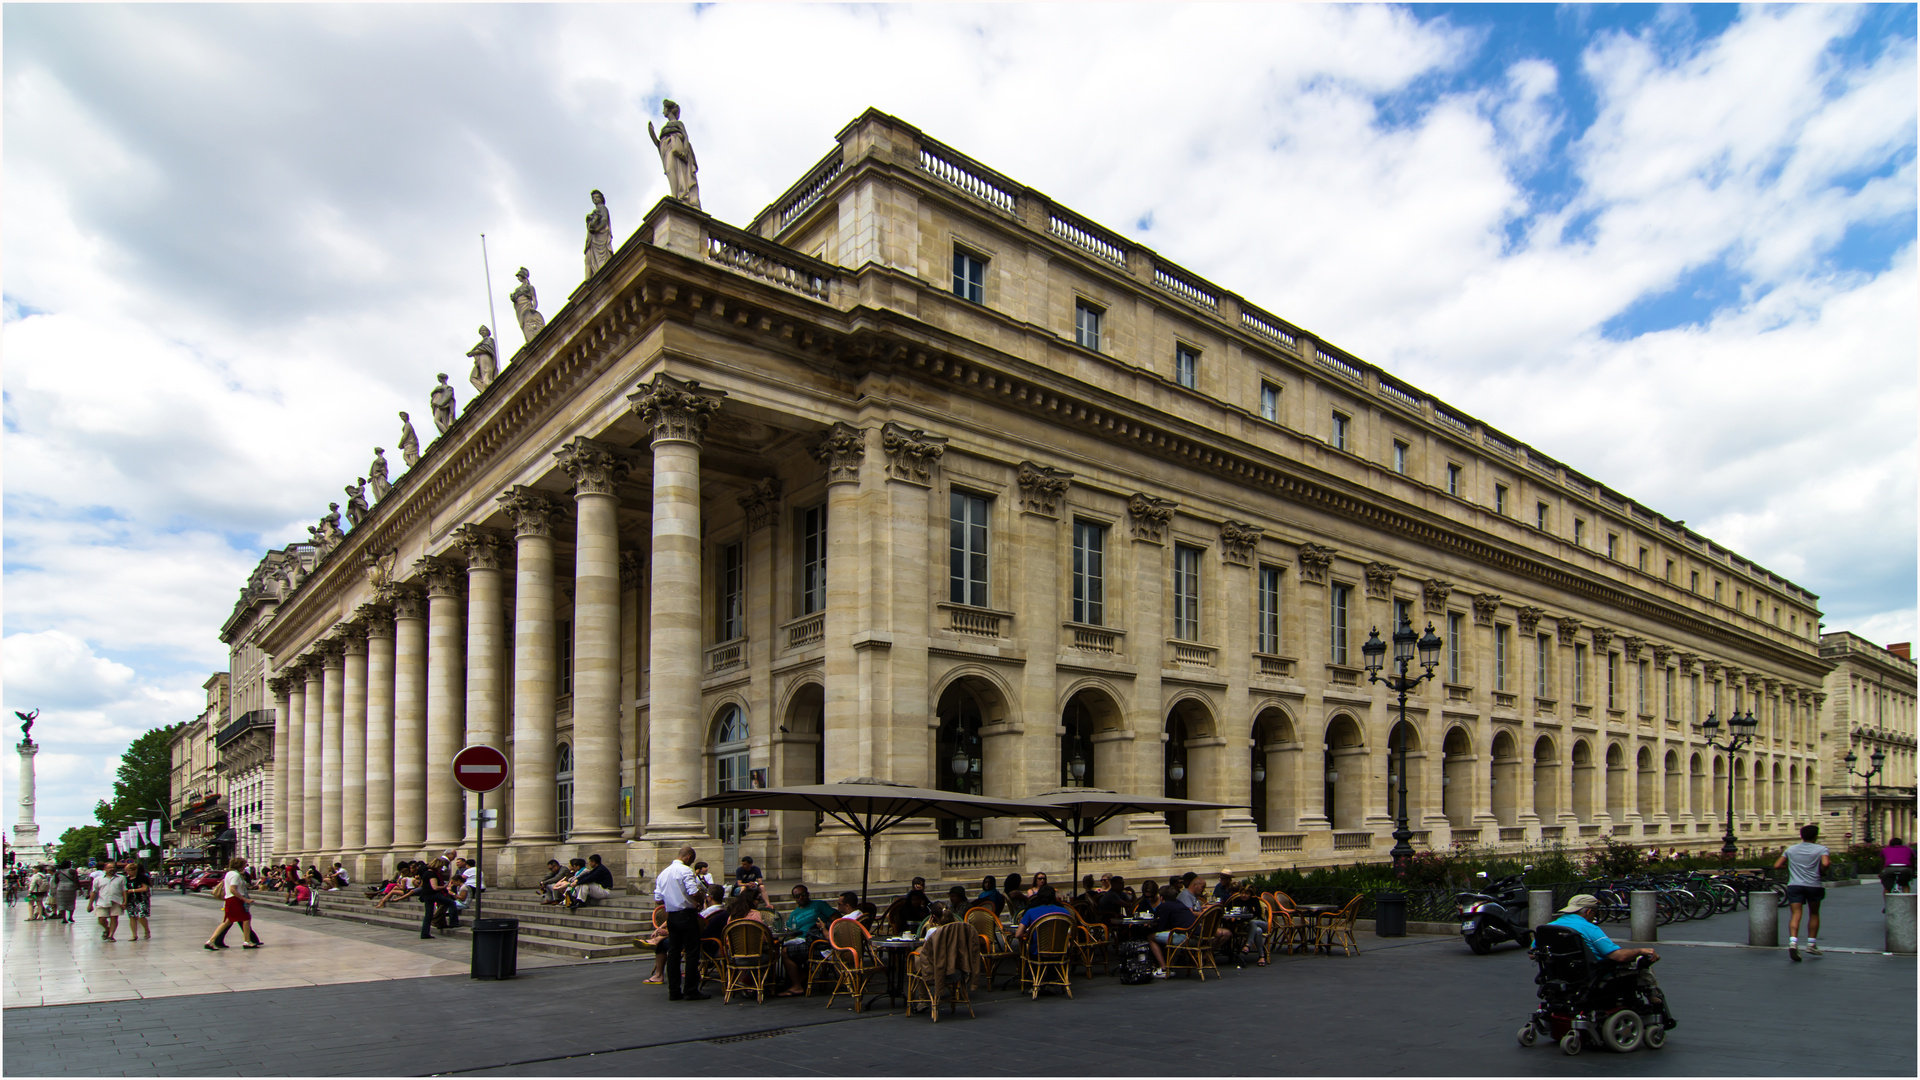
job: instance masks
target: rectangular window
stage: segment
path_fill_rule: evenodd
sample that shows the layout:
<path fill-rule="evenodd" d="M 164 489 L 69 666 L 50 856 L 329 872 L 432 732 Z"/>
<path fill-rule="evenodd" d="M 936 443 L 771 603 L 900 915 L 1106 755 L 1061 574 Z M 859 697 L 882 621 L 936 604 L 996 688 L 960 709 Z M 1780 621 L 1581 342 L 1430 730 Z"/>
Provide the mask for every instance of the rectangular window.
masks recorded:
<path fill-rule="evenodd" d="M 1541 530 L 1546 530 L 1548 526 L 1549 505 L 1543 502 L 1536 503 L 1536 526 Z"/>
<path fill-rule="evenodd" d="M 1187 641 L 1198 641 L 1200 637 L 1200 573 L 1201 549 L 1176 544 L 1174 555 L 1174 638 Z"/>
<path fill-rule="evenodd" d="M 1257 651 L 1268 654 L 1279 654 L 1281 650 L 1280 625 L 1280 592 L 1281 572 L 1279 568 L 1261 565 L 1259 572 L 1258 595 Z"/>
<path fill-rule="evenodd" d="M 1101 346 L 1102 311 L 1092 306 L 1085 301 L 1076 301 L 1075 327 L 1076 343 L 1085 348 L 1098 351 Z"/>
<path fill-rule="evenodd" d="M 950 494 L 950 603 L 980 607 L 989 607 L 988 576 L 988 499 L 956 491 Z"/>
<path fill-rule="evenodd" d="M 1334 448 L 1345 451 L 1348 447 L 1348 436 L 1349 418 L 1345 415 L 1335 411 L 1332 415 L 1331 441 Z"/>
<path fill-rule="evenodd" d="M 1495 514 L 1505 515 L 1507 511 L 1507 502 L 1508 488 L 1504 485 L 1495 485 Z"/>
<path fill-rule="evenodd" d="M 1722 602 L 1722 582 L 1717 579 L 1713 582 L 1713 598 L 1714 602 L 1718 603 Z"/>
<path fill-rule="evenodd" d="M 1576 546 L 1584 546 L 1584 521 L 1580 519 L 1576 519 L 1573 528 L 1573 541 Z"/>
<path fill-rule="evenodd" d="M 1508 673 L 1509 627 L 1502 625 L 1495 625 L 1495 691 L 1508 692 Z"/>
<path fill-rule="evenodd" d="M 1412 619 L 1411 601 L 1403 599 L 1394 599 L 1393 604 L 1393 626 L 1395 630 L 1404 623 L 1411 625 Z"/>
<path fill-rule="evenodd" d="M 803 511 L 801 518 L 801 614 L 812 614 L 824 610 L 826 593 L 826 507 L 822 505 Z"/>
<path fill-rule="evenodd" d="M 1348 661 L 1348 609 L 1352 587 L 1344 585 L 1336 585 L 1331 588 L 1330 603 L 1331 625 L 1331 662 L 1337 665 L 1345 665 Z"/>
<path fill-rule="evenodd" d="M 1446 617 L 1447 627 L 1447 681 L 1456 684 L 1461 682 L 1461 666 L 1464 617 L 1461 613 L 1449 612 Z"/>
<path fill-rule="evenodd" d="M 1460 493 L 1461 467 L 1454 464 L 1447 465 L 1446 481 L 1448 494 L 1457 497 Z"/>
<path fill-rule="evenodd" d="M 1395 441 L 1393 445 L 1393 468 L 1396 473 L 1406 474 L 1408 466 L 1408 453 L 1409 447 L 1406 443 Z"/>
<path fill-rule="evenodd" d="M 556 667 L 557 683 L 556 690 L 559 695 L 570 695 L 573 688 L 573 650 L 572 623 L 568 621 L 557 622 L 555 629 L 558 655 Z"/>
<path fill-rule="evenodd" d="M 1679 720 L 1676 698 L 1676 672 L 1671 668 L 1663 668 L 1665 707 L 1665 716 L 1670 722 Z"/>
<path fill-rule="evenodd" d="M 1689 682 L 1690 702 L 1690 722 L 1697 725 L 1702 721 L 1701 704 L 1701 682 L 1699 676 L 1690 676 Z"/>
<path fill-rule="evenodd" d="M 1700 592 L 1700 576 L 1698 571 L 1690 571 L 1690 575 L 1689 588 L 1691 592 L 1696 593 Z"/>
<path fill-rule="evenodd" d="M 977 304 L 984 304 L 984 282 L 985 260 L 956 248 L 953 257 L 953 291 L 956 296 Z"/>
<path fill-rule="evenodd" d="M 1175 356 L 1175 379 L 1178 384 L 1189 389 L 1197 389 L 1197 370 L 1199 355 L 1197 351 L 1184 345 L 1177 345 Z"/>
<path fill-rule="evenodd" d="M 1573 690 L 1573 701 L 1582 703 L 1586 702 L 1586 671 L 1588 652 L 1588 646 L 1576 643 L 1574 647 Z"/>
<path fill-rule="evenodd" d="M 1668 583 L 1672 583 L 1674 579 L 1675 562 L 1669 558 L 1666 563 L 1664 578 Z"/>
<path fill-rule="evenodd" d="M 1648 661 L 1643 660 L 1638 663 L 1637 713 L 1644 715 L 1650 714 L 1649 703 L 1649 692 L 1650 666 Z"/>
<path fill-rule="evenodd" d="M 744 636 L 745 560 L 743 543 L 723 545 L 720 554 L 720 586 L 716 616 L 717 641 L 728 641 Z"/>
<path fill-rule="evenodd" d="M 1607 706 L 1610 710 L 1619 708 L 1618 685 L 1620 674 L 1620 657 L 1618 653 L 1609 652 L 1607 658 Z"/>
<path fill-rule="evenodd" d="M 1551 673 L 1553 640 L 1551 635 L 1537 635 L 1536 650 L 1536 697 L 1549 698 L 1551 694 Z"/>
<path fill-rule="evenodd" d="M 1278 413 L 1280 390 L 1277 385 L 1263 382 L 1261 387 L 1260 404 L 1260 414 L 1263 419 L 1274 422 L 1278 422 Z"/>
<path fill-rule="evenodd" d="M 1104 625 L 1104 552 L 1107 526 L 1075 520 L 1073 538 L 1072 621 L 1089 625 Z"/>
<path fill-rule="evenodd" d="M 1645 547 L 1640 547 L 1638 557 L 1638 569 L 1642 572 L 1647 572 L 1649 568 L 1649 549 Z"/>
<path fill-rule="evenodd" d="M 1617 560 L 1618 556 L 1618 535 L 1609 533 L 1607 538 L 1606 551 L 1606 555 L 1609 560 Z"/>
<path fill-rule="evenodd" d="M 1744 612 L 1744 595 L 1743 590 L 1735 589 L 1735 607 L 1737 611 Z"/>

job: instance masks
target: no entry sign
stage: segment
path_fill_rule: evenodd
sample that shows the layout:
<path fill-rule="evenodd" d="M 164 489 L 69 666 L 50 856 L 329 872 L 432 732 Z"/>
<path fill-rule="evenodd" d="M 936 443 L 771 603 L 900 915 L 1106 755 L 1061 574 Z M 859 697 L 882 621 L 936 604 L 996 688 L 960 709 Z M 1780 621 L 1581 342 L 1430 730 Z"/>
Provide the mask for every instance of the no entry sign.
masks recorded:
<path fill-rule="evenodd" d="M 507 759 L 503 752 L 488 745 L 470 745 L 457 752 L 452 761 L 453 774 L 457 783 L 467 790 L 477 792 L 493 791 L 504 785 L 507 777 Z"/>

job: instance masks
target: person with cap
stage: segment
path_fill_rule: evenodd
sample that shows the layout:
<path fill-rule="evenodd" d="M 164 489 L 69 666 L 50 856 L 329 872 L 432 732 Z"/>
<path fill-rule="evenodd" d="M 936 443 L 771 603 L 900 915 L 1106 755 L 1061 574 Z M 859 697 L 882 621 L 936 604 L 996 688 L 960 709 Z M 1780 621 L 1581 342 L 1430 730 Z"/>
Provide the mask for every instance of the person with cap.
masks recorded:
<path fill-rule="evenodd" d="M 1582 893 L 1572 896 L 1549 924 L 1568 927 L 1580 935 L 1591 959 L 1597 961 L 1627 962 L 1644 955 L 1657 963 L 1659 956 L 1655 949 L 1640 947 L 1621 947 L 1614 942 L 1587 916 L 1601 904 L 1595 895 Z M 1649 969 L 1642 969 L 1637 976 L 1639 983 L 1660 1006 L 1667 1027 L 1677 1026 L 1667 1006 L 1664 997 Z"/>
<path fill-rule="evenodd" d="M 1218 873 L 1218 880 L 1213 890 L 1212 896 L 1215 903 L 1224 903 L 1235 891 L 1231 868 L 1222 868 Z"/>

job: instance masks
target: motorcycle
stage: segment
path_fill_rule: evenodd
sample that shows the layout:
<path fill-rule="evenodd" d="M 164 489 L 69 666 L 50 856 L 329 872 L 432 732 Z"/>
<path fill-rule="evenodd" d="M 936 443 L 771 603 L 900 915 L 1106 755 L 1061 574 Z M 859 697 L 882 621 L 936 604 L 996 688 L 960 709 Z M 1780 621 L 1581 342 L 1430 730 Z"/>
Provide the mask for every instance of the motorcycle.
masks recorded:
<path fill-rule="evenodd" d="M 1483 892 L 1463 892 L 1456 895 L 1458 912 L 1462 920 L 1460 934 L 1475 955 L 1487 955 L 1495 944 L 1510 940 L 1525 949 L 1531 946 L 1532 934 L 1528 924 L 1528 894 L 1523 873 L 1533 868 L 1528 864 L 1521 874 L 1508 875 L 1483 886 Z M 1476 874 L 1476 878 L 1487 879 L 1488 874 L 1483 871 Z"/>

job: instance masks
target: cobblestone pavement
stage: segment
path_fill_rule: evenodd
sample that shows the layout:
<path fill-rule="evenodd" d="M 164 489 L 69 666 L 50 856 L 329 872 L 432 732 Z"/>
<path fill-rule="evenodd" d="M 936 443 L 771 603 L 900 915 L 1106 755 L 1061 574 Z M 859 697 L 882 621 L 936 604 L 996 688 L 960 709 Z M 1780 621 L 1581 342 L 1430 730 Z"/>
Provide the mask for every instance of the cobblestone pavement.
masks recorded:
<path fill-rule="evenodd" d="M 1915 1075 L 1915 961 L 1877 953 L 1878 888 L 1830 890 L 1827 955 L 1792 965 L 1782 951 L 1667 943 L 1658 973 L 1681 1022 L 1665 1049 L 1622 1057 L 1595 1050 L 1570 1059 L 1546 1043 L 1523 1050 L 1513 1036 L 1535 1004 L 1531 961 L 1511 946 L 1477 958 L 1452 938 L 1362 939 L 1362 957 L 1295 956 L 1199 982 L 1182 978 L 1129 988 L 1110 978 L 1076 979 L 1073 999 L 980 993 L 976 1018 L 926 1018 L 825 1008 L 822 999 L 669 1003 L 660 986 L 642 986 L 648 962 L 528 967 L 512 982 L 474 982 L 463 975 L 312 985 L 5 1010 L 5 1075 L 398 1074 L 492 1072 L 510 1075 L 693 1075 L 721 1068 L 730 1074 L 1071 1075 L 1160 1073 L 1526 1075 Z M 304 967 L 290 952 L 263 950 L 245 958 Z M 1740 913 L 1686 926 L 1701 941 L 1706 927 L 1745 922 Z M 38 929 L 9 921 L 9 935 Z"/>

